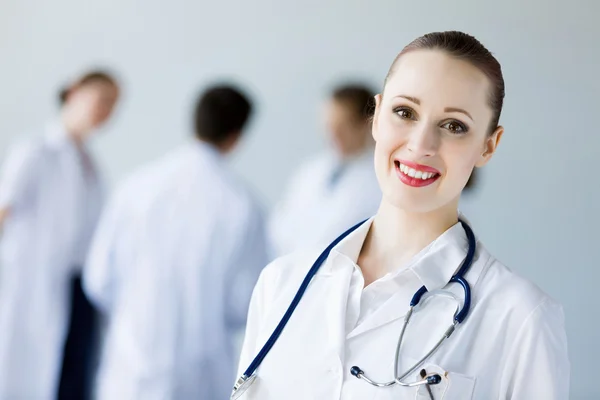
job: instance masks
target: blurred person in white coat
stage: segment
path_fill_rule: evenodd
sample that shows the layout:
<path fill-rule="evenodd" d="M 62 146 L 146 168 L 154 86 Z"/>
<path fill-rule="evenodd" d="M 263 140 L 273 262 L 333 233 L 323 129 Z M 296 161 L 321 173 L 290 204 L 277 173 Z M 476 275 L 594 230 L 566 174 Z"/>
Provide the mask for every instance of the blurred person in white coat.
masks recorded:
<path fill-rule="evenodd" d="M 83 76 L 60 94 L 61 107 L 60 116 L 34 136 L 22 140 L 9 149 L 0 178 L 0 223 L 3 231 L 0 241 L 0 400 L 71 398 L 67 393 L 82 399 L 90 354 L 94 314 L 81 289 L 80 274 L 102 205 L 102 180 L 97 166 L 86 144 L 97 128 L 109 119 L 119 95 L 119 88 L 114 78 L 106 72 L 92 71 Z"/>
<path fill-rule="evenodd" d="M 94 302 L 107 316 L 107 327 L 96 385 L 98 400 L 156 399 L 224 399 L 230 393 L 236 358 L 233 336 L 244 327 L 252 289 L 266 260 L 265 233 L 260 209 L 247 188 L 229 169 L 225 157 L 238 144 L 252 108 L 249 99 L 237 88 L 227 85 L 214 85 L 201 95 L 195 110 L 195 138 L 157 161 L 141 168 L 120 185 L 102 217 L 90 254 L 84 276 L 85 289 Z"/>
<path fill-rule="evenodd" d="M 271 256 L 272 258 L 317 245 L 326 245 L 342 231 L 358 222 L 375 214 L 381 198 L 381 192 L 377 183 L 373 165 L 373 143 L 370 131 L 370 114 L 374 93 L 364 85 L 348 84 L 335 88 L 326 104 L 325 113 L 327 130 L 331 144 L 328 150 L 309 160 L 299 168 L 292 177 L 284 194 L 271 216 L 269 223 L 269 235 Z"/>

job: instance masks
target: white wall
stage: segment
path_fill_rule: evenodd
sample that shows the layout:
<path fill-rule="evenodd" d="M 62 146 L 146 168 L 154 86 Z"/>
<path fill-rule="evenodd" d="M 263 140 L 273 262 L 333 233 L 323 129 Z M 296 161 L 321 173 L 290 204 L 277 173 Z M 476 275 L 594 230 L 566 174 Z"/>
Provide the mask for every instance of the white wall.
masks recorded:
<path fill-rule="evenodd" d="M 234 77 L 251 89 L 260 106 L 244 146 L 233 160 L 235 168 L 248 179 L 268 206 L 273 202 L 294 165 L 323 145 L 318 117 L 319 104 L 328 86 L 343 77 L 361 78 L 379 86 L 394 55 L 413 38 L 428 31 L 458 29 L 474 34 L 497 55 L 503 66 L 507 87 L 506 105 L 502 120 L 507 129 L 498 155 L 485 171 L 477 196 L 466 200 L 465 210 L 489 248 L 505 263 L 533 280 L 565 305 L 572 363 L 572 399 L 600 398 L 600 390 L 595 380 L 600 332 L 596 319 L 600 305 L 596 291 L 600 274 L 595 252 L 598 239 L 600 192 L 595 154 L 600 150 L 598 127 L 600 82 L 598 78 L 600 26 L 594 22 L 600 11 L 600 2 L 588 1 L 529 0 L 481 1 L 413 1 L 389 0 L 272 1 L 106 0 L 91 2 L 76 0 L 3 0 L 0 6 L 0 150 L 24 130 L 37 128 L 54 113 L 57 87 L 74 73 L 98 62 L 115 67 L 124 76 L 126 95 L 119 114 L 96 145 L 113 183 L 137 165 L 151 159 L 180 143 L 189 132 L 189 106 L 197 89 L 214 78 Z"/>

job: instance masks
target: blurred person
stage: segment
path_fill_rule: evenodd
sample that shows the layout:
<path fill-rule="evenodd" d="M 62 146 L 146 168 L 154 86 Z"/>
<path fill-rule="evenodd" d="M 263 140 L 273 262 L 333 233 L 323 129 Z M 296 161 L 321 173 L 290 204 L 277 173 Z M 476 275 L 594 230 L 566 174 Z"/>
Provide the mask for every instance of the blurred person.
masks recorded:
<path fill-rule="evenodd" d="M 0 400 L 68 398 L 84 399 L 93 346 L 94 312 L 81 290 L 80 276 L 88 248 L 102 205 L 102 177 L 86 143 L 109 118 L 119 97 L 119 86 L 114 76 L 102 71 L 92 71 L 82 76 L 60 94 L 60 115 L 33 137 L 22 140 L 9 150 L 0 179 L 0 223 L 3 231 L 0 242 Z"/>
<path fill-rule="evenodd" d="M 365 86 L 355 84 L 340 86 L 334 89 L 325 107 L 326 126 L 332 148 L 303 164 L 292 177 L 286 191 L 270 217 L 269 226 L 269 233 L 271 256 L 276 257 L 298 250 L 329 243 L 341 231 L 359 221 L 368 218 L 376 212 L 381 196 L 373 166 L 373 143 L 370 131 L 370 111 L 374 93 Z"/>
<path fill-rule="evenodd" d="M 94 303 L 107 315 L 107 328 L 96 385 L 96 395 L 99 400 L 130 399 L 224 399 L 230 393 L 236 358 L 232 336 L 244 328 L 251 291 L 266 260 L 265 236 L 261 211 L 247 188 L 227 167 L 225 156 L 232 152 L 242 137 L 252 110 L 250 100 L 240 90 L 228 85 L 214 85 L 201 94 L 195 109 L 195 139 L 135 172 L 120 185 L 102 217 L 85 269 L 84 286 Z"/>
<path fill-rule="evenodd" d="M 504 80 L 500 63 L 475 37 L 461 32 L 431 32 L 408 43 L 391 64 L 381 94 L 377 95 L 372 131 L 375 142 L 375 169 L 383 195 L 379 209 L 373 217 L 346 230 L 323 249 L 299 252 L 277 259 L 263 270 L 252 297 L 235 393 L 240 400 L 369 399 L 387 400 L 412 399 L 449 399 L 563 400 L 568 398 L 570 371 L 563 307 L 532 282 L 514 272 L 489 253 L 458 209 L 459 199 L 474 168 L 483 168 L 495 155 L 505 129 L 499 124 L 505 93 Z"/>

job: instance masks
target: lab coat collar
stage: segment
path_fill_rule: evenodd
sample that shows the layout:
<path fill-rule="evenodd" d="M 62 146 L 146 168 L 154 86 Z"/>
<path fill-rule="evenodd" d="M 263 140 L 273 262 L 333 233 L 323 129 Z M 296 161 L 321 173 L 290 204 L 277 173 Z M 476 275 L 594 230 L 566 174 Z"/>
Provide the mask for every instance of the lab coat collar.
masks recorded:
<path fill-rule="evenodd" d="M 66 145 L 73 145 L 74 143 L 69 134 L 60 120 L 56 119 L 46 124 L 44 137 L 49 145 L 58 147 Z"/>
<path fill-rule="evenodd" d="M 468 248 L 468 240 L 460 221 L 447 230 L 417 254 L 406 268 L 402 268 L 391 273 L 391 278 L 395 278 L 406 270 L 412 270 L 426 288 L 430 291 L 446 286 L 455 272 L 459 269 L 466 255 Z M 372 223 L 374 216 L 360 226 L 332 249 L 332 259 L 340 255 L 344 256 L 356 265 L 361 250 Z M 336 263 L 328 262 L 324 269 L 324 274 L 333 274 Z M 461 219 L 468 223 L 462 214 L 459 214 Z"/>
<path fill-rule="evenodd" d="M 447 285 L 453 275 L 457 272 L 466 256 L 468 249 L 468 241 L 464 230 L 461 223 L 459 222 L 451 227 L 424 249 L 414 258 L 409 267 L 419 278 L 425 287 L 430 291 L 442 288 Z"/>
<path fill-rule="evenodd" d="M 224 157 L 221 151 L 215 146 L 207 142 L 197 139 L 193 139 L 192 143 L 192 147 L 198 151 L 201 155 L 208 157 L 213 160 L 218 161 L 223 161 Z"/>
<path fill-rule="evenodd" d="M 398 287 L 398 291 L 377 310 L 348 332 L 347 339 L 360 335 L 396 320 L 404 316 L 408 310 L 410 301 L 415 292 L 423 285 L 430 291 L 446 286 L 453 274 L 457 271 L 466 255 L 468 245 L 465 232 L 459 222 L 450 228 L 415 256 L 408 266 L 390 273 L 381 279 L 391 281 L 390 284 Z M 374 218 L 371 218 L 340 242 L 333 250 L 324 268 L 323 274 L 338 277 L 331 282 L 338 280 L 346 281 L 345 277 L 354 270 L 360 251 Z"/>

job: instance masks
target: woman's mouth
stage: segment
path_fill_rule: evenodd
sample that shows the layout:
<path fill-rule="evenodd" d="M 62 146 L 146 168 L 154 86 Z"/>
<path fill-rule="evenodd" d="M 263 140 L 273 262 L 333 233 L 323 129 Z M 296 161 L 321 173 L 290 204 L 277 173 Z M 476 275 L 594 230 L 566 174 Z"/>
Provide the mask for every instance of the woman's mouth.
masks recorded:
<path fill-rule="evenodd" d="M 421 187 L 429 185 L 436 181 L 441 175 L 439 171 L 431 167 L 403 160 L 395 160 L 396 173 L 402 182 L 407 185 L 413 187 Z"/>

